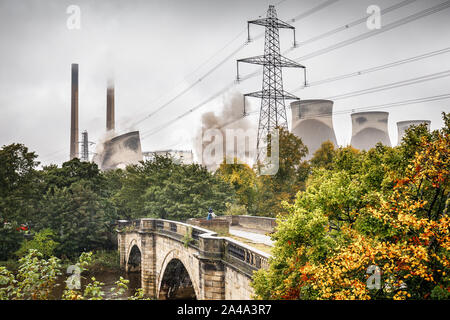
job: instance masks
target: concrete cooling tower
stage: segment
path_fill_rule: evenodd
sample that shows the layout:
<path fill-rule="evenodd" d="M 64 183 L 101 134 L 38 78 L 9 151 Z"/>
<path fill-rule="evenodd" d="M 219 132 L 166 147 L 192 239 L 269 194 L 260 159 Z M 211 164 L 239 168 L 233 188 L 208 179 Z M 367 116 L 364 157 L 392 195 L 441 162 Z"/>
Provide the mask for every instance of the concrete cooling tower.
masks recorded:
<path fill-rule="evenodd" d="M 306 157 L 306 161 L 312 158 L 316 150 L 319 149 L 322 143 L 329 140 L 337 147 L 337 143 L 332 121 L 333 101 L 325 100 L 302 100 L 300 101 L 291 102 L 292 117 L 291 124 L 291 132 L 298 137 L 302 139 L 303 143 L 308 147 L 309 153 Z"/>
<path fill-rule="evenodd" d="M 361 112 L 359 113 L 355 113 L 351 115 L 352 123 L 352 134 L 351 145 L 355 148 L 361 150 L 368 150 L 374 147 L 379 142 L 387 146 L 391 146 L 391 144 L 388 132 L 388 120 L 389 112 Z"/>
<path fill-rule="evenodd" d="M 398 134 L 398 144 L 400 144 L 404 135 L 406 131 L 410 126 L 415 125 L 426 124 L 428 128 L 429 131 L 430 129 L 431 121 L 427 120 L 407 120 L 409 121 L 405 121 L 397 122 Z"/>
<path fill-rule="evenodd" d="M 96 160 L 101 169 L 104 170 L 120 168 L 124 168 L 128 165 L 132 164 L 136 164 L 143 159 L 140 140 L 139 131 L 134 131 L 121 135 L 117 136 L 105 142 L 104 141 L 103 150 L 100 155 Z"/>

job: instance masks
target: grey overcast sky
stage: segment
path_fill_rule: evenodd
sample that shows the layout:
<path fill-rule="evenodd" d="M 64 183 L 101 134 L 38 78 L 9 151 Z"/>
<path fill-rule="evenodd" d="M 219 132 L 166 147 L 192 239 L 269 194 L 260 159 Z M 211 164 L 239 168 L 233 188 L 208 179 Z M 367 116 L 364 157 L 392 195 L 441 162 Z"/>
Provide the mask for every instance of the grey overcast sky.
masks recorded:
<path fill-rule="evenodd" d="M 236 59 L 263 54 L 263 38 L 250 43 L 185 94 L 154 115 L 135 126 L 131 125 L 144 118 L 197 80 L 246 41 L 246 21 L 264 16 L 269 4 L 275 4 L 279 18 L 288 21 L 327 1 L 305 0 L 127 0 L 0 0 L 0 144 L 23 143 L 38 154 L 42 163 L 60 163 L 69 159 L 70 113 L 70 63 L 79 63 L 79 129 L 89 131 L 90 141 L 97 142 L 105 133 L 106 81 L 109 74 L 114 74 L 116 98 L 116 127 L 120 132 L 131 128 L 141 130 L 143 151 L 168 148 L 193 149 L 192 141 L 200 125 L 201 114 L 210 111 L 220 112 L 230 95 L 260 90 L 263 76 L 259 75 L 237 85 L 177 122 L 167 125 L 155 134 L 146 137 L 145 134 L 201 103 L 232 82 L 236 75 Z M 450 7 L 436 13 L 349 45 L 300 62 L 307 66 L 310 82 L 354 72 L 450 47 Z M 308 88 L 294 93 L 303 99 L 320 99 L 450 70 L 450 52 L 418 61 Z M 338 112 L 333 118 L 338 144 L 345 145 L 349 143 L 351 136 L 350 112 L 341 111 L 450 93 L 450 76 L 434 80 L 335 101 L 334 111 Z M 340 0 L 294 23 L 298 43 L 367 16 L 367 6 L 378 5 L 382 10 L 403 0 Z M 389 122 L 390 136 L 394 146 L 397 140 L 396 121 L 423 119 L 432 121 L 432 130 L 442 126 L 441 111 L 450 112 L 450 99 L 382 109 L 390 112 Z M 363 22 L 357 26 L 290 51 L 286 56 L 295 59 L 370 31 Z M 382 29 L 391 23 L 447 1 L 441 0 L 418 0 L 382 16 Z M 302 84 L 301 71 L 284 69 L 284 89 L 290 91 Z M 67 7 L 77 5 L 81 11 L 80 29 L 69 29 Z M 289 49 L 292 44 L 292 32 L 280 30 L 281 50 Z M 241 76 L 260 70 L 257 65 L 241 65 Z M 251 26 L 251 32 L 254 37 L 264 31 L 263 27 Z M 249 109 L 257 111 L 260 101 L 251 99 Z M 251 120 L 257 123 L 257 117 L 251 116 Z"/>

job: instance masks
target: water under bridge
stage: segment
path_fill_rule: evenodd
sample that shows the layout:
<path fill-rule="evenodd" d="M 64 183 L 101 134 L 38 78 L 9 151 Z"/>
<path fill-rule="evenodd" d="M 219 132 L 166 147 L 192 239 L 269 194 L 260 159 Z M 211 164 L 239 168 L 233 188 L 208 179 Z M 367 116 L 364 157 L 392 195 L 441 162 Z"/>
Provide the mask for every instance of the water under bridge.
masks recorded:
<path fill-rule="evenodd" d="M 141 285 L 146 295 L 159 299 L 197 299 L 232 300 L 236 299 L 245 300 L 252 298 L 253 290 L 250 285 L 253 272 L 261 268 L 267 268 L 270 254 L 256 248 L 250 244 L 225 236 L 220 236 L 217 232 L 201 227 L 206 223 L 200 224 L 194 220 L 188 223 L 160 219 L 147 218 L 131 221 L 119 220 L 118 225 L 118 245 L 120 253 L 120 263 L 122 268 L 129 272 L 141 272 Z M 244 234 L 254 234 L 257 239 L 265 236 L 260 234 L 272 232 L 275 225 L 275 220 L 270 218 L 245 216 L 231 216 L 213 219 L 216 224 L 226 224 L 230 226 L 230 231 L 240 232 Z"/>

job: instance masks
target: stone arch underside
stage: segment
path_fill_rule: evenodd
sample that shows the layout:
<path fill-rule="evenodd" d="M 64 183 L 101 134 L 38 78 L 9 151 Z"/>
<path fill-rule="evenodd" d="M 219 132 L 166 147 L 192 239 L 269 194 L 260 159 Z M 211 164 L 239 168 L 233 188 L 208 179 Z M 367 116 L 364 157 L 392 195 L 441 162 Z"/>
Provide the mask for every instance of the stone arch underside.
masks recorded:
<path fill-rule="evenodd" d="M 126 264 L 125 263 L 125 268 L 127 272 L 139 272 L 141 269 L 143 255 L 141 247 L 141 244 L 139 240 L 140 239 L 133 235 L 127 239 L 126 252 L 125 260 Z"/>
<path fill-rule="evenodd" d="M 190 300 L 198 300 L 189 274 L 181 261 L 175 258 L 167 264 L 166 268 L 163 273 L 160 284 L 159 291 L 158 300 L 173 300 L 177 299 Z"/>
<path fill-rule="evenodd" d="M 168 251 L 157 267 L 158 272 L 157 275 L 157 295 L 158 299 L 199 299 L 200 295 L 198 270 L 194 270 L 192 267 L 194 259 L 198 263 L 198 262 L 185 247 L 183 252 L 179 248 L 175 248 Z"/>
<path fill-rule="evenodd" d="M 141 251 L 137 245 L 133 245 L 130 250 L 130 252 L 128 256 L 127 265 L 127 271 L 130 272 L 139 272 L 141 271 L 141 267 L 142 255 Z"/>

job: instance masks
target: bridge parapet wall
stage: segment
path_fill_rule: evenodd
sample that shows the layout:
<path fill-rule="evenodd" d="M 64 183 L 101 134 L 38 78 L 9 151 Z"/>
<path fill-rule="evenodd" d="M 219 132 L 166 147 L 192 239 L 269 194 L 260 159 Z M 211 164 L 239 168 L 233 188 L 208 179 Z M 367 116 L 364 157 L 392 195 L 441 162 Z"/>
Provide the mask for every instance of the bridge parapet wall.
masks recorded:
<path fill-rule="evenodd" d="M 214 218 L 220 220 L 224 220 L 228 222 L 230 226 L 238 226 L 244 228 L 256 230 L 260 231 L 264 233 L 271 233 L 275 231 L 276 225 L 276 218 L 254 216 L 242 215 L 238 215 L 234 216 L 221 216 Z"/>

